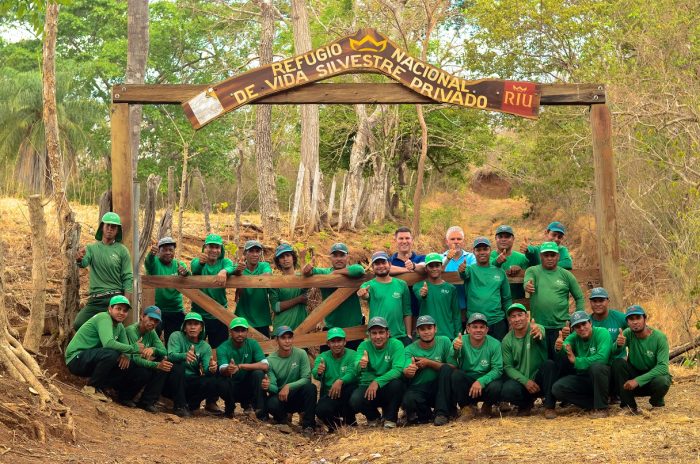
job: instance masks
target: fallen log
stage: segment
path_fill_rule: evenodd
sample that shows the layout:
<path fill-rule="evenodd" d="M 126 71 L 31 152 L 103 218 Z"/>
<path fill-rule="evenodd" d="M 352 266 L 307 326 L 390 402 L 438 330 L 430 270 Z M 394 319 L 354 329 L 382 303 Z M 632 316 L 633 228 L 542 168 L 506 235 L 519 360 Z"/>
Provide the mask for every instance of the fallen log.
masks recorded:
<path fill-rule="evenodd" d="M 695 348 L 700 347 L 700 335 L 692 341 L 678 346 L 670 350 L 669 357 L 669 361 L 673 360 L 683 354 Z"/>

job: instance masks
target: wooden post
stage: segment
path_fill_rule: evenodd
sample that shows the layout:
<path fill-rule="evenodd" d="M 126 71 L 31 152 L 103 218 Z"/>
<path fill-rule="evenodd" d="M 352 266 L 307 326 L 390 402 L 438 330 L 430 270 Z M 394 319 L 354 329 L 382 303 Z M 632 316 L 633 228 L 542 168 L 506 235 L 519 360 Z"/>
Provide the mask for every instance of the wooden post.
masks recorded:
<path fill-rule="evenodd" d="M 623 286 L 620 269 L 620 253 L 618 239 L 618 230 L 616 212 L 616 173 L 613 160 L 611 118 L 610 110 L 606 104 L 593 104 L 591 108 L 590 123 L 591 121 L 594 170 L 595 191 L 594 197 L 597 241 L 601 275 L 603 284 L 610 296 L 612 307 L 623 307 Z"/>

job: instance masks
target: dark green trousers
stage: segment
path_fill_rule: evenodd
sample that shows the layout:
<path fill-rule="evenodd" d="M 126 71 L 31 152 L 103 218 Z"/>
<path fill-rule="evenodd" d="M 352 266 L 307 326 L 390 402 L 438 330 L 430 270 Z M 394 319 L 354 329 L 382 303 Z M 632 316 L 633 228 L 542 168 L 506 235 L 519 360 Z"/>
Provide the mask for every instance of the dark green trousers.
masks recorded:
<path fill-rule="evenodd" d="M 647 384 L 632 390 L 624 390 L 624 384 L 628 381 L 646 373 L 637 369 L 624 359 L 614 359 L 612 366 L 612 370 L 613 380 L 617 386 L 620 398 L 620 407 L 630 407 L 632 410 L 637 408 L 635 397 L 646 396 L 650 397 L 649 401 L 651 405 L 657 407 L 664 406 L 664 398 L 670 388 L 671 382 L 671 375 L 661 375 L 654 378 Z"/>
<path fill-rule="evenodd" d="M 97 297 L 90 296 L 86 303 L 76 316 L 73 326 L 76 332 L 85 322 L 98 313 L 105 312 L 108 310 L 110 300 L 114 295 L 122 293 L 116 293 L 114 294 Z"/>
<path fill-rule="evenodd" d="M 427 421 L 432 417 L 431 408 L 434 407 L 436 415 L 448 415 L 448 409 L 451 396 L 451 385 L 450 380 L 453 369 L 448 364 L 443 364 L 438 373 L 438 378 L 432 382 L 408 386 L 404 394 L 403 399 L 402 406 L 406 413 L 407 417 L 411 417 L 415 413 L 420 421 Z"/>
<path fill-rule="evenodd" d="M 552 394 L 557 400 L 569 402 L 584 409 L 604 409 L 608 408 L 610 377 L 610 366 L 605 364 L 595 363 L 588 368 L 585 372 L 580 372 L 562 377 L 556 381 L 552 387 Z"/>

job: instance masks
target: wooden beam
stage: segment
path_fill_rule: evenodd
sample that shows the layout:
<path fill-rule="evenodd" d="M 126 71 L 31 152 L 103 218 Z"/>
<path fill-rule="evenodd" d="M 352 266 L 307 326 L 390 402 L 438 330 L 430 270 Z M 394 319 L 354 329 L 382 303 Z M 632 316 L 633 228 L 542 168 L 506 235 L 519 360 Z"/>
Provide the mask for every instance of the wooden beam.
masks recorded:
<path fill-rule="evenodd" d="M 144 309 L 152 305 L 155 305 L 155 288 L 142 288 L 141 296 L 142 300 L 142 308 Z"/>
<path fill-rule="evenodd" d="M 623 286 L 620 265 L 620 252 L 618 240 L 618 230 L 616 212 L 616 172 L 613 159 L 611 114 L 607 105 L 603 104 L 591 105 L 590 121 L 592 132 L 593 157 L 595 190 L 594 198 L 596 225 L 596 234 L 601 275 L 603 283 L 610 296 L 612 307 L 623 307 Z"/>
<path fill-rule="evenodd" d="M 435 101 L 397 83 L 314 83 L 263 98 L 250 104 L 347 104 L 370 103 L 397 104 L 437 104 Z M 179 104 L 192 98 L 210 86 L 206 85 L 177 84 L 173 85 L 152 85 L 120 84 L 112 88 L 112 102 L 117 103 L 162 104 Z M 604 103 L 606 98 L 604 85 L 599 84 L 542 84 L 540 105 L 587 105 Z"/>
<path fill-rule="evenodd" d="M 315 346 L 321 346 L 326 344 L 326 340 L 327 332 L 323 331 L 321 332 L 317 332 L 294 336 L 294 346 L 300 348 L 305 348 Z M 366 325 L 362 325 L 343 329 L 346 334 L 346 340 L 363 340 L 366 336 Z M 264 353 L 271 353 L 277 349 L 277 342 L 274 340 L 270 340 L 261 342 L 260 343 Z"/>
<path fill-rule="evenodd" d="M 355 288 L 339 288 L 327 298 L 309 314 L 308 314 L 306 318 L 295 330 L 295 335 L 304 334 L 313 330 L 319 322 L 321 322 L 325 317 L 331 313 L 348 298 L 356 292 Z"/>

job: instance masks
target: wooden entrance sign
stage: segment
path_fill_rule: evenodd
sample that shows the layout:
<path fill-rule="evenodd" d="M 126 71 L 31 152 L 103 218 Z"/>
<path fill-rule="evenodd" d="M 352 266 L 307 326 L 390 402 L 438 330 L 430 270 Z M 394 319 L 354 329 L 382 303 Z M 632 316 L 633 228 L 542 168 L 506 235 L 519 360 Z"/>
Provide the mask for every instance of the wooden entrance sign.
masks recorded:
<path fill-rule="evenodd" d="M 360 29 L 356 34 L 339 39 L 324 46 L 290 58 L 259 67 L 209 87 L 188 100 L 182 106 L 193 127 L 198 129 L 217 118 L 241 106 L 271 95 L 335 76 L 348 73 L 371 72 L 385 75 L 414 91 L 438 103 L 445 103 L 471 108 L 502 112 L 533 119 L 537 119 L 541 93 L 540 84 L 534 83 L 491 79 L 464 80 L 409 55 L 385 36 L 374 29 Z"/>

